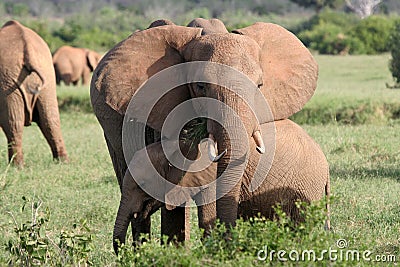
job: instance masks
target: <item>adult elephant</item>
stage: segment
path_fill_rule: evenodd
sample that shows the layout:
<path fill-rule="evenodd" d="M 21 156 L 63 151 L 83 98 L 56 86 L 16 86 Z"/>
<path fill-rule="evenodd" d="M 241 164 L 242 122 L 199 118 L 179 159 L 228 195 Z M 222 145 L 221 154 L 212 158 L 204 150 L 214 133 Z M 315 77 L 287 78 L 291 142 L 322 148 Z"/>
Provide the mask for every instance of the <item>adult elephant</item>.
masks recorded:
<path fill-rule="evenodd" d="M 329 199 L 330 194 L 329 183 L 329 168 L 325 157 L 319 146 L 300 126 L 289 120 L 278 120 L 273 127 L 274 122 L 262 124 L 260 129 L 264 134 L 263 138 L 266 142 L 266 151 L 276 151 L 269 154 L 271 166 L 267 164 L 259 166 L 267 176 L 256 190 L 250 191 L 250 185 L 254 178 L 255 169 L 260 157 L 253 144 L 249 157 L 249 164 L 248 173 L 244 175 L 240 192 L 238 213 L 233 215 L 246 219 L 257 216 L 273 219 L 275 214 L 273 206 L 280 204 L 284 212 L 294 220 L 302 219 L 296 201 L 309 202 L 319 200 L 325 196 Z M 198 219 L 199 227 L 204 229 L 206 235 L 215 222 L 216 214 L 211 202 L 204 205 L 203 200 L 208 197 L 203 189 L 215 180 L 217 169 L 216 163 L 211 163 L 208 167 L 196 172 L 183 171 L 171 164 L 164 152 L 161 142 L 156 142 L 135 153 L 123 183 L 122 197 L 114 229 L 114 248 L 117 253 L 118 243 L 125 243 L 127 227 L 132 215 L 135 224 L 139 224 L 167 202 L 166 208 L 171 211 L 176 207 L 170 203 L 184 203 L 192 199 L 198 204 Z M 181 140 L 179 145 L 181 152 L 190 160 L 199 159 L 207 144 L 199 143 L 200 139 L 195 140 Z M 155 199 L 141 189 L 150 187 L 165 191 L 165 201 Z M 163 180 L 158 180 L 158 174 L 169 182 L 179 185 L 168 190 Z M 181 224 L 174 224 L 170 226 L 178 234 L 184 232 Z M 276 128 L 275 138 L 272 140 L 273 135 L 267 136 L 268 128 Z M 179 151 L 174 151 L 172 158 L 176 157 Z M 329 218 L 326 224 L 329 228 Z"/>
<path fill-rule="evenodd" d="M 11 20 L 4 24 L 0 31 L 0 125 L 6 135 L 8 144 L 8 154 L 10 162 L 13 158 L 13 163 L 20 166 L 23 166 L 22 137 L 23 127 L 30 125 L 32 121 L 36 122 L 46 139 L 51 148 L 54 159 L 68 160 L 67 154 L 61 132 L 58 105 L 56 95 L 56 86 L 54 70 L 52 66 L 52 58 L 49 48 L 42 38 L 30 29 L 25 27 L 15 20 Z"/>
<path fill-rule="evenodd" d="M 82 77 L 82 84 L 85 85 L 89 84 L 90 80 L 90 75 L 96 67 L 102 56 L 96 52 L 89 49 L 67 46 L 62 46 L 54 53 L 53 58 L 53 63 L 56 74 L 56 81 L 58 86 L 62 80 L 66 85 L 72 84 L 76 86 Z"/>
<path fill-rule="evenodd" d="M 202 29 L 170 25 L 153 28 L 135 33 L 111 49 L 103 58 L 94 72 L 91 85 L 91 100 L 94 111 L 104 131 L 105 137 L 121 189 L 125 172 L 134 152 L 123 154 L 122 133 L 124 119 L 130 100 L 134 94 L 140 94 L 141 85 L 154 75 L 170 67 L 189 62 L 217 63 L 248 77 L 249 81 L 242 85 L 241 97 L 222 86 L 215 83 L 193 82 L 176 87 L 161 98 L 144 120 L 140 111 L 149 109 L 147 101 L 137 101 L 134 109 L 138 114 L 132 113 L 126 119 L 131 125 L 143 123 L 160 133 L 168 114 L 178 105 L 188 99 L 200 97 L 216 100 L 230 107 L 233 112 L 222 112 L 218 123 L 210 119 L 207 123 L 207 130 L 211 139 L 217 143 L 218 151 L 225 151 L 217 156 L 211 148 L 210 153 L 214 161 L 218 161 L 216 178 L 224 175 L 224 179 L 218 179 L 217 192 L 224 192 L 216 202 L 217 218 L 228 225 L 234 225 L 237 218 L 241 188 L 245 178 L 235 166 L 255 148 L 260 153 L 265 153 L 265 147 L 260 130 L 260 124 L 285 119 L 301 109 L 313 94 L 316 87 L 318 69 L 315 61 L 307 49 L 294 35 L 278 25 L 267 23 L 257 23 L 251 26 L 229 33 L 202 35 Z M 222 80 L 231 79 L 225 73 L 210 71 L 206 68 L 196 68 L 190 72 L 196 75 L 213 75 Z M 251 110 L 270 110 L 273 116 L 257 116 Z M 258 91 L 263 94 L 270 105 L 262 106 L 259 102 Z M 252 177 L 251 167 L 248 163 L 243 172 Z M 143 221 L 139 228 L 149 230 L 149 222 Z M 215 107 L 209 107 L 205 104 L 197 110 L 215 110 Z M 182 128 L 178 126 L 171 134 L 166 133 L 168 139 Z M 167 78 L 160 86 L 171 83 Z M 237 118 L 241 121 L 243 127 L 238 127 Z M 259 90 L 251 90 L 253 85 L 257 85 Z M 166 76 L 172 79 L 180 74 Z M 234 163 L 232 168 L 228 167 L 230 162 Z M 187 77 L 189 81 L 193 81 L 193 77 Z M 136 145 L 135 149 L 144 148 Z"/>

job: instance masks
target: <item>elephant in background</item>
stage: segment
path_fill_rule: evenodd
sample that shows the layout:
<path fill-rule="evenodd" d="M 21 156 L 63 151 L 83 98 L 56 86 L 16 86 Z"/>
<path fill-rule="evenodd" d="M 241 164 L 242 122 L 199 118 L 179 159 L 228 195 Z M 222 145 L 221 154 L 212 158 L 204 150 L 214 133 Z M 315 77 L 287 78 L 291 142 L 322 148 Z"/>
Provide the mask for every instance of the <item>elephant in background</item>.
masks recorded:
<path fill-rule="evenodd" d="M 330 195 L 329 168 L 325 157 L 319 146 L 302 128 L 292 121 L 286 119 L 275 122 L 276 133 L 275 140 L 273 135 L 264 134 L 265 146 L 267 151 L 276 151 L 268 156 L 272 164 L 267 175 L 260 186 L 253 193 L 249 190 L 260 155 L 256 150 L 253 143 L 249 158 L 250 167 L 245 174 L 240 193 L 238 212 L 234 216 L 246 219 L 257 216 L 273 219 L 274 215 L 274 205 L 280 204 L 283 211 L 294 220 L 302 220 L 295 201 L 310 202 L 321 199 L 325 196 L 329 199 Z M 200 204 L 199 199 L 204 199 L 208 196 L 201 190 L 185 191 L 178 187 L 168 190 L 163 183 L 157 183 L 157 178 L 149 176 L 152 165 L 160 175 L 170 182 L 185 187 L 205 187 L 215 180 L 217 169 L 216 163 L 211 163 L 206 169 L 196 172 L 185 172 L 170 164 L 164 153 L 161 143 L 157 142 L 150 145 L 135 153 L 123 182 L 122 196 L 114 228 L 114 247 L 117 253 L 117 241 L 124 244 L 128 225 L 131 219 L 135 224 L 139 224 L 164 204 L 145 193 L 141 188 L 148 186 L 165 189 L 165 202 L 170 202 L 172 198 L 180 198 L 180 201 L 194 199 L 196 203 Z M 198 207 L 198 217 L 199 227 L 204 228 L 206 236 L 216 219 L 215 201 Z M 193 143 L 181 141 L 180 146 L 181 152 L 191 160 L 197 159 L 201 156 L 199 151 L 207 148 L 199 149 L 199 139 Z M 178 236 L 186 230 L 183 225 L 176 223 L 171 232 Z M 261 132 L 267 133 L 274 122 L 261 124 Z M 174 210 L 174 206 L 166 203 L 166 210 Z M 148 154 L 150 161 L 146 160 L 146 152 Z M 270 165 L 265 165 L 258 168 L 266 168 Z M 140 187 L 136 182 L 140 181 Z M 326 225 L 329 226 L 329 218 Z M 145 183 L 155 183 L 150 185 Z M 327 208 L 329 213 L 329 204 Z"/>
<path fill-rule="evenodd" d="M 56 81 L 58 86 L 62 80 L 66 85 L 74 84 L 73 85 L 77 86 L 80 79 L 82 78 L 82 85 L 88 85 L 90 81 L 90 76 L 93 71 L 96 67 L 102 56 L 98 53 L 89 49 L 84 48 L 80 48 L 68 46 L 62 46 L 54 53 L 53 58 L 53 63 L 56 75 Z"/>
<path fill-rule="evenodd" d="M 121 190 L 123 190 L 123 183 L 128 164 L 137 150 L 133 151 L 127 157 L 123 154 L 122 139 L 122 128 L 127 109 L 133 95 L 141 92 L 141 85 L 158 72 L 181 63 L 202 61 L 220 63 L 243 74 L 251 81 L 243 85 L 241 99 L 224 87 L 213 83 L 189 83 L 178 87 L 164 95 L 153 108 L 145 121 L 135 114 L 125 119 L 139 124 L 144 122 L 148 128 L 160 132 L 169 113 L 177 106 L 187 100 L 204 97 L 222 102 L 236 113 L 244 126 L 244 130 L 239 132 L 235 119 L 231 114 L 223 113 L 219 123 L 212 120 L 207 120 L 207 132 L 216 145 L 219 155 L 214 151 L 210 151 L 214 161 L 218 161 L 216 174 L 214 178 L 217 182 L 217 192 L 226 192 L 216 202 L 217 219 L 226 224 L 234 226 L 239 212 L 242 188 L 254 175 L 251 162 L 246 164 L 243 176 L 237 168 L 227 168 L 231 162 L 239 162 L 244 157 L 253 158 L 252 153 L 264 154 L 268 152 L 264 143 L 261 125 L 285 119 L 299 111 L 312 96 L 315 90 L 318 76 L 318 66 L 307 48 L 290 32 L 275 24 L 259 22 L 245 28 L 230 33 L 210 34 L 202 35 L 203 29 L 173 25 L 160 26 L 134 33 L 110 50 L 102 59 L 93 74 L 90 93 L 93 109 L 103 130 L 109 151 Z M 327 172 L 324 157 L 320 167 L 320 177 L 324 182 L 315 194 L 321 197 L 326 183 Z M 137 229 L 146 233 L 150 229 L 148 220 L 144 218 Z M 270 110 L 272 115 L 258 118 L 252 110 Z M 146 110 L 146 102 L 137 102 L 134 107 L 135 111 Z M 262 93 L 269 105 L 258 103 L 258 93 Z M 194 69 L 194 76 L 204 74 L 208 69 Z M 287 156 L 295 152 L 286 147 L 283 155 Z M 217 73 L 206 74 L 224 78 L 224 73 Z M 201 106 L 202 110 L 211 111 L 213 107 Z M 163 138 L 171 138 L 175 133 L 166 134 Z M 226 179 L 216 179 L 224 175 Z M 132 236 L 137 236 L 134 228 Z M 181 131 L 177 126 L 176 131 Z M 232 145 L 236 146 L 234 151 Z"/>
<path fill-rule="evenodd" d="M 22 135 L 24 126 L 29 126 L 32 122 L 36 122 L 51 148 L 53 156 L 53 158 L 68 161 L 67 153 L 62 136 L 61 131 L 58 105 L 56 95 L 56 83 L 51 54 L 48 45 L 44 42 L 42 38 L 29 28 L 25 27 L 15 20 L 12 20 L 5 23 L 0 30 L 0 126 L 3 130 L 7 138 L 8 146 L 8 157 L 15 165 L 23 166 Z"/>
<path fill-rule="evenodd" d="M 201 28 L 202 30 L 202 35 L 205 35 L 219 33 L 228 33 L 228 31 L 222 21 L 218 19 L 214 18 L 210 19 L 197 18 L 193 20 L 186 26 L 188 27 Z"/>

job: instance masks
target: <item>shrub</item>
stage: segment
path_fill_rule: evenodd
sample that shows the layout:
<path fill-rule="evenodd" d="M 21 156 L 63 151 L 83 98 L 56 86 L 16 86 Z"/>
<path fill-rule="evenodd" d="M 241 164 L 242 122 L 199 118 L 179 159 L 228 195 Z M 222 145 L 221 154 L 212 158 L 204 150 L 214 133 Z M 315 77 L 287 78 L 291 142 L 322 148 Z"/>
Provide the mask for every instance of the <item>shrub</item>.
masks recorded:
<path fill-rule="evenodd" d="M 396 84 L 395 87 L 400 87 L 400 20 L 398 20 L 395 24 L 394 28 L 391 33 L 389 39 L 389 45 L 392 58 L 389 62 L 389 68 L 392 74 L 394 80 Z"/>
<path fill-rule="evenodd" d="M 317 51 L 322 54 L 342 54 L 355 53 L 363 51 L 363 44 L 359 42 L 350 36 L 346 35 L 344 30 L 340 26 L 330 23 L 324 23 L 326 22 L 316 25 L 313 30 L 306 31 L 302 32 L 298 35 L 305 45 L 311 49 Z"/>
<path fill-rule="evenodd" d="M 394 20 L 390 18 L 382 16 L 371 16 L 362 20 L 355 26 L 350 30 L 349 34 L 364 44 L 365 53 L 370 54 L 375 54 L 389 51 L 389 36 L 393 29 L 394 25 Z"/>
<path fill-rule="evenodd" d="M 340 12 L 325 11 L 313 17 L 307 22 L 300 24 L 294 31 L 306 46 L 317 51 L 322 54 L 375 54 L 389 51 L 389 37 L 394 25 L 394 21 L 391 17 L 377 16 L 372 16 L 362 20 L 353 15 Z"/>

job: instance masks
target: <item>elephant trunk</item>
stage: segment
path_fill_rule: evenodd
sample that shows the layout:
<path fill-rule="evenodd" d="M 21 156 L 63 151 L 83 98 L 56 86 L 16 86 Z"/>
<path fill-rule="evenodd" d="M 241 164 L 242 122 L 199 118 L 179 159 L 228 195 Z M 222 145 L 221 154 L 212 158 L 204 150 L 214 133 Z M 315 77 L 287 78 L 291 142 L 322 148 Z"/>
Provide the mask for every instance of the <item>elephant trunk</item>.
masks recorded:
<path fill-rule="evenodd" d="M 223 114 L 219 123 L 209 120 L 207 127 L 209 132 L 216 142 L 217 149 L 220 154 L 218 157 L 217 174 L 217 218 L 228 225 L 235 225 L 235 220 L 237 219 L 238 207 L 242 178 L 244 172 L 247 164 L 247 157 L 249 150 L 249 142 L 255 142 L 257 146 L 257 150 L 261 153 L 265 153 L 265 148 L 260 135 L 260 127 L 254 117 L 249 108 L 243 108 L 242 101 L 226 95 L 222 101 L 231 108 L 235 112 L 227 112 Z"/>
<path fill-rule="evenodd" d="M 125 201 L 121 198 L 120 204 L 115 222 L 114 226 L 113 235 L 113 247 L 116 254 L 118 255 L 118 250 L 119 246 L 125 243 L 127 231 L 130 221 L 130 213 L 128 205 L 126 205 Z"/>

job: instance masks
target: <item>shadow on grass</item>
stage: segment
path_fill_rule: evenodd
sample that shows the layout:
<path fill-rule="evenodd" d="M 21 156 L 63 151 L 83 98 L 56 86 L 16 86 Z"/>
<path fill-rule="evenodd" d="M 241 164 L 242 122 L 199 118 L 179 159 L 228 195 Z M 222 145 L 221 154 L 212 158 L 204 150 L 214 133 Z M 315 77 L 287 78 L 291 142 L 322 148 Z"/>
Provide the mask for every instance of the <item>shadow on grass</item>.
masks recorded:
<path fill-rule="evenodd" d="M 58 100 L 59 109 L 60 111 L 71 112 L 76 112 L 93 113 L 92 105 L 91 105 L 89 97 L 80 95 L 71 95 L 67 96 L 59 97 Z"/>
<path fill-rule="evenodd" d="M 378 168 L 356 167 L 350 168 L 330 166 L 330 173 L 331 177 L 337 177 L 351 179 L 355 179 L 378 178 L 389 178 L 394 180 L 400 183 L 400 165 L 398 168 L 382 167 Z"/>

